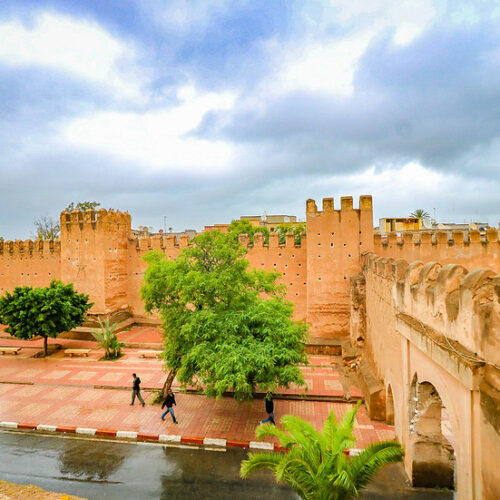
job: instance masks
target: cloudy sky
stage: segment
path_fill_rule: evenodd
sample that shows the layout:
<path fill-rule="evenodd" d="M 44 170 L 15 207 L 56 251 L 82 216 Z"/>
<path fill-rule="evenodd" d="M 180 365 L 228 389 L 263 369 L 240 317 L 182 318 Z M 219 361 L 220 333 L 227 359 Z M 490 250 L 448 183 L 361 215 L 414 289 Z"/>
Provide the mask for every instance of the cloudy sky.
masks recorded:
<path fill-rule="evenodd" d="M 290 0 L 1 0 L 0 7 L 0 235 L 7 239 L 29 238 L 34 219 L 42 214 L 55 217 L 71 201 L 98 200 L 105 207 L 130 211 L 134 225 L 149 225 L 157 229 L 166 224 L 177 230 L 230 221 L 240 215 L 286 213 L 304 217 L 305 199 L 351 195 L 373 194 L 375 217 L 404 216 L 416 208 L 424 208 L 441 221 L 485 220 L 494 225 L 500 220 L 500 2 L 489 0 L 369 0 L 294 1 Z"/>

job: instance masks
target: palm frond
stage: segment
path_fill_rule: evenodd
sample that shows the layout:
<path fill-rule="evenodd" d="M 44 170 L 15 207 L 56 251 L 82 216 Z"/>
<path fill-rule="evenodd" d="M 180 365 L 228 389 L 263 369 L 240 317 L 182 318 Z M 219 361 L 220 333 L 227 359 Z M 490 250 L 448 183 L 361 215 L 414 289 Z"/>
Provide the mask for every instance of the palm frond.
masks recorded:
<path fill-rule="evenodd" d="M 404 451 L 400 444 L 394 441 L 384 441 L 370 445 L 357 456 L 352 458 L 350 466 L 352 476 L 358 490 L 364 488 L 375 476 L 380 469 L 385 465 L 402 461 L 404 455 Z"/>
<path fill-rule="evenodd" d="M 272 453 L 263 452 L 259 453 L 250 453 L 247 460 L 242 461 L 240 469 L 240 476 L 245 479 L 249 474 L 257 470 L 268 469 L 275 471 L 277 466 L 278 466 L 283 458 L 283 455 L 279 453 Z"/>

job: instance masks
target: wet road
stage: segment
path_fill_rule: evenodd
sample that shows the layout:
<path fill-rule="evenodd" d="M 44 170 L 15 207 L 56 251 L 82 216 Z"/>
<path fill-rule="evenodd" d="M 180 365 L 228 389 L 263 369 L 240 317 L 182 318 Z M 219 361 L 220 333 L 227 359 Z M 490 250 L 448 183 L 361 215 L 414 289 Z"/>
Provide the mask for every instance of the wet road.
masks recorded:
<path fill-rule="evenodd" d="M 178 447 L 144 443 L 123 443 L 98 439 L 39 435 L 20 432 L 0 432 L 0 479 L 20 484 L 34 484 L 46 490 L 67 493 L 90 499 L 223 499 L 298 499 L 295 493 L 287 487 L 278 487 L 270 473 L 257 473 L 243 481 L 238 477 L 240 463 L 247 455 L 246 450 L 232 449 L 225 451 L 214 451 L 188 446 Z M 393 469 L 387 468 L 366 495 L 360 498 L 375 499 L 381 498 L 390 499 L 441 499 L 450 498 L 448 493 L 433 491 L 425 492 L 411 491 L 404 483 L 404 477 L 396 465 Z"/>

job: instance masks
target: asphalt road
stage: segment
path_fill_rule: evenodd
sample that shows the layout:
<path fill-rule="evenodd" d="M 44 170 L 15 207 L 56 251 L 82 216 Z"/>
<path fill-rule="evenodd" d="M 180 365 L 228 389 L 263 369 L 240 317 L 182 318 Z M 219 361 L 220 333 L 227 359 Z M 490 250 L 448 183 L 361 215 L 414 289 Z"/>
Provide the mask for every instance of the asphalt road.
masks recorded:
<path fill-rule="evenodd" d="M 192 446 L 168 446 L 151 443 L 131 443 L 72 436 L 30 434 L 19 431 L 0 431 L 0 479 L 19 484 L 34 484 L 46 490 L 71 494 L 90 499 L 138 500 L 143 499 L 222 499 L 298 499 L 290 488 L 277 486 L 270 473 L 255 473 L 245 480 L 239 478 L 240 461 L 247 456 L 246 450 L 230 449 L 223 451 L 214 451 Z M 417 491 L 409 488 L 399 463 L 385 468 L 371 487 L 361 498 L 370 499 L 453 499 L 452 493 L 433 490 Z"/>

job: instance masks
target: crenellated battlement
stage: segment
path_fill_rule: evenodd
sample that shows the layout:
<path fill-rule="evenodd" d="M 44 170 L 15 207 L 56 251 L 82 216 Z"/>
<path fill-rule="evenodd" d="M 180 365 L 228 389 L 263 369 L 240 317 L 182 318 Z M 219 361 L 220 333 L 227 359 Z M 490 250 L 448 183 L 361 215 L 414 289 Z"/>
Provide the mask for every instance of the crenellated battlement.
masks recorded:
<path fill-rule="evenodd" d="M 459 264 L 415 261 L 410 263 L 403 259 L 385 258 L 370 252 L 362 255 L 362 260 L 365 276 L 379 277 L 392 283 L 394 307 L 400 312 L 413 317 L 466 347 L 472 352 L 477 352 L 480 356 L 500 364 L 500 276 L 490 269 L 480 268 L 469 270 Z"/>
<path fill-rule="evenodd" d="M 280 243 L 280 236 L 278 232 L 271 232 L 269 235 L 269 243 L 265 245 L 264 239 L 264 235 L 258 232 L 254 234 L 254 238 L 253 244 L 250 244 L 250 239 L 248 234 L 244 233 L 240 234 L 238 237 L 240 244 L 245 248 L 265 248 L 269 249 L 278 248 L 300 248 L 305 246 L 306 240 L 306 233 L 302 233 L 300 236 L 301 240 L 301 244 L 296 244 L 295 239 L 295 233 L 291 232 L 286 233 L 285 241 L 284 245 Z"/>
<path fill-rule="evenodd" d="M 151 250 L 157 250 L 180 249 L 190 246 L 190 237 L 187 235 L 181 235 L 178 239 L 176 235 L 164 235 L 142 236 L 131 238 L 129 240 L 131 247 L 136 249 L 136 251 L 145 253 Z"/>
<path fill-rule="evenodd" d="M 80 230 L 95 230 L 101 227 L 111 230 L 114 228 L 119 229 L 123 229 L 130 233 L 131 227 L 131 217 L 129 213 L 119 211 L 102 209 L 96 210 L 90 209 L 85 211 L 78 210 L 74 210 L 70 212 L 66 211 L 61 212 L 60 217 L 61 234 L 71 231 L 72 228 L 79 227 Z"/>
<path fill-rule="evenodd" d="M 374 234 L 374 249 L 376 253 L 383 257 L 398 259 L 402 258 L 408 261 L 422 260 L 423 262 L 438 261 L 444 264 L 451 263 L 457 263 L 473 267 L 486 267 L 500 273 L 500 250 L 499 231 L 494 228 L 489 228 L 483 236 L 478 230 L 461 231 L 463 230 L 440 231 L 403 232 L 401 236 L 394 232 L 388 234 L 386 238 L 378 234 Z"/>
<path fill-rule="evenodd" d="M 343 211 L 361 210 L 366 211 L 364 210 L 372 211 L 372 196 L 368 195 L 364 195 L 359 197 L 359 209 L 353 209 L 353 197 L 349 196 L 341 197 L 340 201 L 341 205 L 340 210 L 334 210 L 334 198 L 323 198 L 322 205 L 323 210 L 319 211 L 316 204 L 316 200 L 310 199 L 306 200 L 306 213 L 320 215 L 329 212 L 338 212 L 340 216 Z"/>
<path fill-rule="evenodd" d="M 43 240 L 39 239 L 33 240 L 27 240 L 5 241 L 0 241 L 0 255 L 15 257 L 19 257 L 40 256 L 53 254 L 55 252 L 60 252 L 61 244 L 60 240 Z"/>

